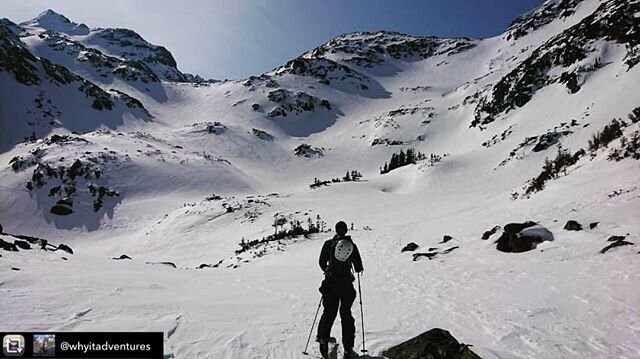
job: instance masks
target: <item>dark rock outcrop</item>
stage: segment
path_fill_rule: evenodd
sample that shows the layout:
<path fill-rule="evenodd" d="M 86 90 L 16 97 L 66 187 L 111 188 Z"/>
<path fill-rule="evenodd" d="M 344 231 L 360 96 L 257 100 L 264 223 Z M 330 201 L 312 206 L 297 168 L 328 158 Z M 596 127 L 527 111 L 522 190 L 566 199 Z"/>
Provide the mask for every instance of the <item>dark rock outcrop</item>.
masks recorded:
<path fill-rule="evenodd" d="M 497 230 L 501 228 L 500 226 L 496 226 L 491 229 L 484 232 L 482 236 L 482 239 L 485 240 L 489 239 L 491 236 L 497 232 Z"/>
<path fill-rule="evenodd" d="M 112 259 L 117 260 L 131 260 L 132 258 L 125 254 L 120 255 L 122 256 L 117 257 L 113 257 Z"/>
<path fill-rule="evenodd" d="M 386 350 L 380 354 L 390 359 L 479 359 L 480 357 L 469 349 L 469 346 L 458 342 L 448 331 L 438 328 L 434 328 L 411 339 Z"/>
<path fill-rule="evenodd" d="M 568 220 L 564 227 L 565 230 L 574 231 L 581 231 L 583 228 L 581 224 L 574 220 Z"/>
<path fill-rule="evenodd" d="M 439 243 L 446 243 L 452 239 L 453 239 L 453 237 L 449 235 L 444 235 L 442 241 Z"/>
<path fill-rule="evenodd" d="M 614 242 L 623 240 L 627 237 L 624 236 L 614 235 L 607 239 L 608 242 Z"/>
<path fill-rule="evenodd" d="M 633 245 L 633 243 L 631 242 L 625 241 L 625 236 L 620 236 L 614 235 L 607 239 L 608 242 L 613 242 L 602 249 L 600 253 L 604 254 L 605 253 L 609 250 L 616 247 L 628 245 Z"/>
<path fill-rule="evenodd" d="M 435 257 L 438 253 L 439 252 L 429 252 L 425 253 L 414 253 L 413 256 L 413 261 L 417 261 L 419 257 L 425 257 L 429 259 L 430 260 Z"/>
<path fill-rule="evenodd" d="M 65 205 L 57 204 L 53 206 L 52 206 L 50 210 L 51 213 L 57 215 L 65 216 L 73 213 L 73 210 L 69 207 Z"/>
<path fill-rule="evenodd" d="M 59 244 L 57 248 L 57 250 L 61 250 L 66 252 L 70 254 L 73 254 L 73 249 L 68 246 L 64 244 Z"/>
<path fill-rule="evenodd" d="M 593 222 L 589 224 L 589 229 L 593 229 L 597 227 L 599 223 L 600 222 Z"/>
<path fill-rule="evenodd" d="M 146 264 L 156 265 L 157 264 L 164 265 L 172 268 L 176 268 L 178 267 L 174 264 L 176 263 L 165 261 L 161 261 L 163 262 L 146 262 Z"/>
<path fill-rule="evenodd" d="M 411 242 L 406 245 L 406 246 L 402 248 L 401 252 L 410 251 L 415 251 L 419 246 L 419 245 L 413 242 Z"/>
<path fill-rule="evenodd" d="M 0 249 L 2 249 L 6 251 L 18 251 L 18 250 L 17 246 L 13 243 L 8 242 L 0 238 Z"/>
<path fill-rule="evenodd" d="M 519 253 L 528 251 L 534 249 L 540 243 L 546 240 L 553 240 L 553 235 L 549 230 L 530 221 L 522 223 L 511 223 L 504 226 L 504 231 L 500 238 L 496 241 L 498 250 L 503 252 L 512 253 Z"/>
<path fill-rule="evenodd" d="M 22 240 L 14 240 L 14 245 L 19 248 L 22 249 L 27 250 L 31 249 L 31 248 L 30 244 L 26 241 Z"/>

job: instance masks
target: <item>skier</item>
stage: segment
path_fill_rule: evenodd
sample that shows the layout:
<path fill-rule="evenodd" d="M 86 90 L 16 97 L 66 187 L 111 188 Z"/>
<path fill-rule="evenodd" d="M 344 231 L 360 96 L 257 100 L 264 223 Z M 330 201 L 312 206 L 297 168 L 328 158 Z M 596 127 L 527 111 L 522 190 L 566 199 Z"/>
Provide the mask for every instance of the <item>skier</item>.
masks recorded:
<path fill-rule="evenodd" d="M 353 348 L 355 336 L 355 322 L 351 312 L 351 307 L 356 297 L 356 292 L 353 285 L 354 277 L 351 270 L 352 266 L 355 271 L 359 273 L 363 271 L 362 261 L 357 247 L 350 237 L 346 235 L 348 228 L 346 222 L 340 221 L 335 224 L 336 236 L 324 242 L 319 259 L 319 264 L 325 276 L 320 288 L 322 296 L 323 313 L 319 322 L 317 340 L 320 344 L 320 351 L 323 358 L 328 358 L 328 343 L 332 326 L 339 309 L 342 326 L 342 340 L 344 348 L 344 359 L 350 359 L 353 355 Z"/>

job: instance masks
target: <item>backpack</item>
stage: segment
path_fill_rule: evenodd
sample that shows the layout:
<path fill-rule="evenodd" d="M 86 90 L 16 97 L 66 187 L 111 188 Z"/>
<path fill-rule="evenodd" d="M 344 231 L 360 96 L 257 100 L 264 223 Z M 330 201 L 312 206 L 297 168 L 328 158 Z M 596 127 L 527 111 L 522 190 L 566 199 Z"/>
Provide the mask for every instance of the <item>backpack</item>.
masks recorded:
<path fill-rule="evenodd" d="M 349 236 L 336 241 L 330 247 L 329 272 L 340 277 L 341 274 L 352 276 L 351 271 L 352 262 L 351 264 L 351 255 L 354 249 L 354 245 Z"/>

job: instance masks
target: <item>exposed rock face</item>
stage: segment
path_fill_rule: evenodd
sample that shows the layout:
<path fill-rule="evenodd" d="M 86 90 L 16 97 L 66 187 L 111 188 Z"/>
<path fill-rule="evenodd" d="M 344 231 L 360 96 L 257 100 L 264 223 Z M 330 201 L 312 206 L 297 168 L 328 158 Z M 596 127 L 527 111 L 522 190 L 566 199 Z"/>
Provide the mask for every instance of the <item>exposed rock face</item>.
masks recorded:
<path fill-rule="evenodd" d="M 318 157 L 322 157 L 324 154 L 324 148 L 314 147 L 311 146 L 307 144 L 301 144 L 294 149 L 294 154 L 299 157 L 311 158 Z"/>
<path fill-rule="evenodd" d="M 407 341 L 386 350 L 381 354 L 390 359 L 479 359 L 480 357 L 470 350 L 469 346 L 458 342 L 448 331 L 438 328 L 434 328 Z"/>

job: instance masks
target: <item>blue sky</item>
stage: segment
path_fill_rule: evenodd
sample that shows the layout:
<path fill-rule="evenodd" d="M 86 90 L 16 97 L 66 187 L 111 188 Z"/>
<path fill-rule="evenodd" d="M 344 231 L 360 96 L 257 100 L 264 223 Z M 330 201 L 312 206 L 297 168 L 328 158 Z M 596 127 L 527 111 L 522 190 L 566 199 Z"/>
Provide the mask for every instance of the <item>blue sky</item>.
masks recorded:
<path fill-rule="evenodd" d="M 519 15 L 541 4 L 543 0 L 390 0 L 386 1 L 376 0 L 209 0 L 170 1 L 152 0 L 46 0 L 1 0 L 0 5 L 0 16 L 19 22 L 32 18 L 49 7 L 76 22 L 84 23 L 91 27 L 123 27 L 133 29 L 149 41 L 166 47 L 173 53 L 181 70 L 199 74 L 206 78 L 225 79 L 243 78 L 268 71 L 340 34 L 348 32 L 388 30 L 417 35 L 432 35 L 446 37 L 458 37 L 463 36 L 483 38 L 499 35 Z"/>

